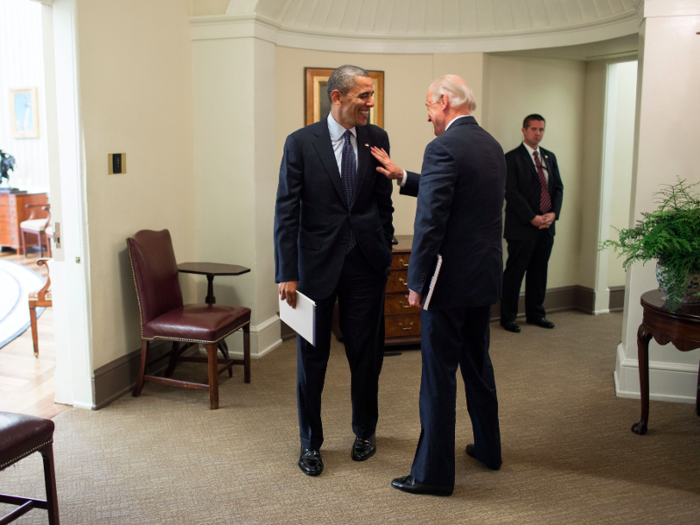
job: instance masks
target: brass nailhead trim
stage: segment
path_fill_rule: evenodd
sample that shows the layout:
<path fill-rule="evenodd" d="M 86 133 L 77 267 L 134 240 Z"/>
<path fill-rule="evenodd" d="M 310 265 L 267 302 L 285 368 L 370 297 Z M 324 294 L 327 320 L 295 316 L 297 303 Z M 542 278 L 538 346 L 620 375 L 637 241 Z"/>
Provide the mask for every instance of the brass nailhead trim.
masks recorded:
<path fill-rule="evenodd" d="M 33 453 L 39 449 L 49 444 L 53 443 L 53 438 L 47 442 L 34 448 L 15 458 L 1 465 L 0 466 L 0 470 L 2 470 L 8 466 L 12 464 Z"/>

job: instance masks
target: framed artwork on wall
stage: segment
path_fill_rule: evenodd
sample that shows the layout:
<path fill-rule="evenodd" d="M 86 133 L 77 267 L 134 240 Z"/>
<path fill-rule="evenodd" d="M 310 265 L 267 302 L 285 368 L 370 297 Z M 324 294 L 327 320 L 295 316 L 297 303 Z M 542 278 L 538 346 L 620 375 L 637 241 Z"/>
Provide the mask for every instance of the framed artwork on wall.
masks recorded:
<path fill-rule="evenodd" d="M 330 103 L 326 91 L 328 79 L 335 68 L 313 68 L 307 67 L 305 70 L 305 125 L 309 125 L 326 118 L 330 111 Z M 370 115 L 369 122 L 382 128 L 384 125 L 384 71 L 368 71 L 373 82 L 375 92 L 374 97 L 375 106 L 370 111 Z"/>
<path fill-rule="evenodd" d="M 17 89 L 10 89 L 10 111 L 12 132 L 12 136 L 16 138 L 35 138 L 39 137 L 39 126 L 37 100 L 37 87 Z"/>

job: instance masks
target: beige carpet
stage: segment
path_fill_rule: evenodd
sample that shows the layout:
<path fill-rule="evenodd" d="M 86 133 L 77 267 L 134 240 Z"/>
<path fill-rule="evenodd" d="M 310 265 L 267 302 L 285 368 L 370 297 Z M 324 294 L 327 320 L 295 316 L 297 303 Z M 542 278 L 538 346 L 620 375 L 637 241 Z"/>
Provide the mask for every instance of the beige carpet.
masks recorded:
<path fill-rule="evenodd" d="M 348 368 L 341 345 L 334 342 L 324 396 L 325 443 L 322 451 L 326 469 L 319 478 L 307 478 L 297 468 L 298 442 L 295 395 L 295 344 L 293 340 L 253 364 L 252 384 L 244 385 L 239 367 L 231 380 L 222 376 L 221 410 L 208 411 L 208 393 L 147 384 L 140 399 L 126 396 L 99 412 L 72 409 L 56 417 L 56 453 L 60 511 L 63 524 L 97 524 L 348 523 L 601 524 L 700 524 L 700 422 L 692 405 L 651 402 L 649 434 L 639 437 L 629 430 L 639 416 L 639 401 L 615 398 L 613 379 L 616 348 L 620 338 L 621 313 L 595 317 L 569 311 L 551 316 L 558 328 L 551 331 L 525 325 L 521 334 L 510 334 L 492 324 L 492 353 L 499 395 L 504 464 L 500 472 L 489 471 L 463 453 L 471 432 L 461 388 L 458 406 L 456 491 L 451 498 L 407 495 L 389 487 L 392 478 L 408 474 L 419 433 L 418 394 L 421 366 L 418 350 L 385 358 L 380 387 L 380 417 L 377 456 L 364 463 L 352 463 Z M 43 496 L 40 457 L 35 455 L 0 473 L 0 492 Z M 46 524 L 45 511 L 34 510 L 16 523 Z M 177 372 L 191 376 L 192 367 Z"/>

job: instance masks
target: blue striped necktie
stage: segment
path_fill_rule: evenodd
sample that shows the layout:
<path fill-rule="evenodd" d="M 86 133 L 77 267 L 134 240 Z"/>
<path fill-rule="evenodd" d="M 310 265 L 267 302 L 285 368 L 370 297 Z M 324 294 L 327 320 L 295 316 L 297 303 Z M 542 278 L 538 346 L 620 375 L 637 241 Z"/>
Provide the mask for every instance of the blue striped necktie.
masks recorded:
<path fill-rule="evenodd" d="M 344 135 L 344 142 L 341 161 L 341 178 L 344 196 L 349 210 L 351 205 L 357 178 L 357 168 L 355 154 L 350 139 L 352 134 L 350 130 L 347 130 Z M 346 249 L 346 253 L 356 246 L 356 240 L 351 227 L 350 234 Z"/>

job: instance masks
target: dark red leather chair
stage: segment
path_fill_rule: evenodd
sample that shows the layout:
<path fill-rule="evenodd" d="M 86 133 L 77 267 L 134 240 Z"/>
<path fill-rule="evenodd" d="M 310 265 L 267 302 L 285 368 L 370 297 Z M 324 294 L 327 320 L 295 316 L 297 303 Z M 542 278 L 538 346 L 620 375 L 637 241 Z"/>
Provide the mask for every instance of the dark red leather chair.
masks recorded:
<path fill-rule="evenodd" d="M 250 342 L 249 329 L 251 314 L 250 308 L 202 304 L 192 304 L 184 305 L 178 277 L 178 271 L 169 230 L 156 231 L 142 230 L 126 240 L 136 288 L 141 320 L 141 355 L 140 368 L 133 397 L 139 396 L 146 381 L 210 391 L 210 409 L 217 409 L 219 405 L 218 386 L 218 375 L 236 364 L 244 364 L 244 382 L 250 383 Z M 156 340 L 173 341 L 170 364 L 165 376 L 171 375 L 178 361 L 208 362 L 208 383 L 197 383 L 146 374 L 146 367 L 166 356 L 160 357 L 148 364 L 147 357 L 150 342 Z M 217 346 L 220 341 L 239 329 L 243 329 L 244 341 L 244 359 L 217 359 Z M 185 349 L 198 344 L 205 345 L 208 357 L 181 357 Z M 180 348 L 181 343 L 185 344 L 184 348 Z"/>
<path fill-rule="evenodd" d="M 12 465 L 20 460 L 37 451 L 42 455 L 44 468 L 46 495 L 46 500 L 0 494 L 0 503 L 16 505 L 20 507 L 0 518 L 0 523 L 4 524 L 14 521 L 33 508 L 44 509 L 48 511 L 49 525 L 59 525 L 58 505 L 52 445 L 55 425 L 51 420 L 42 418 L 6 412 L 0 412 L 0 471 Z"/>

